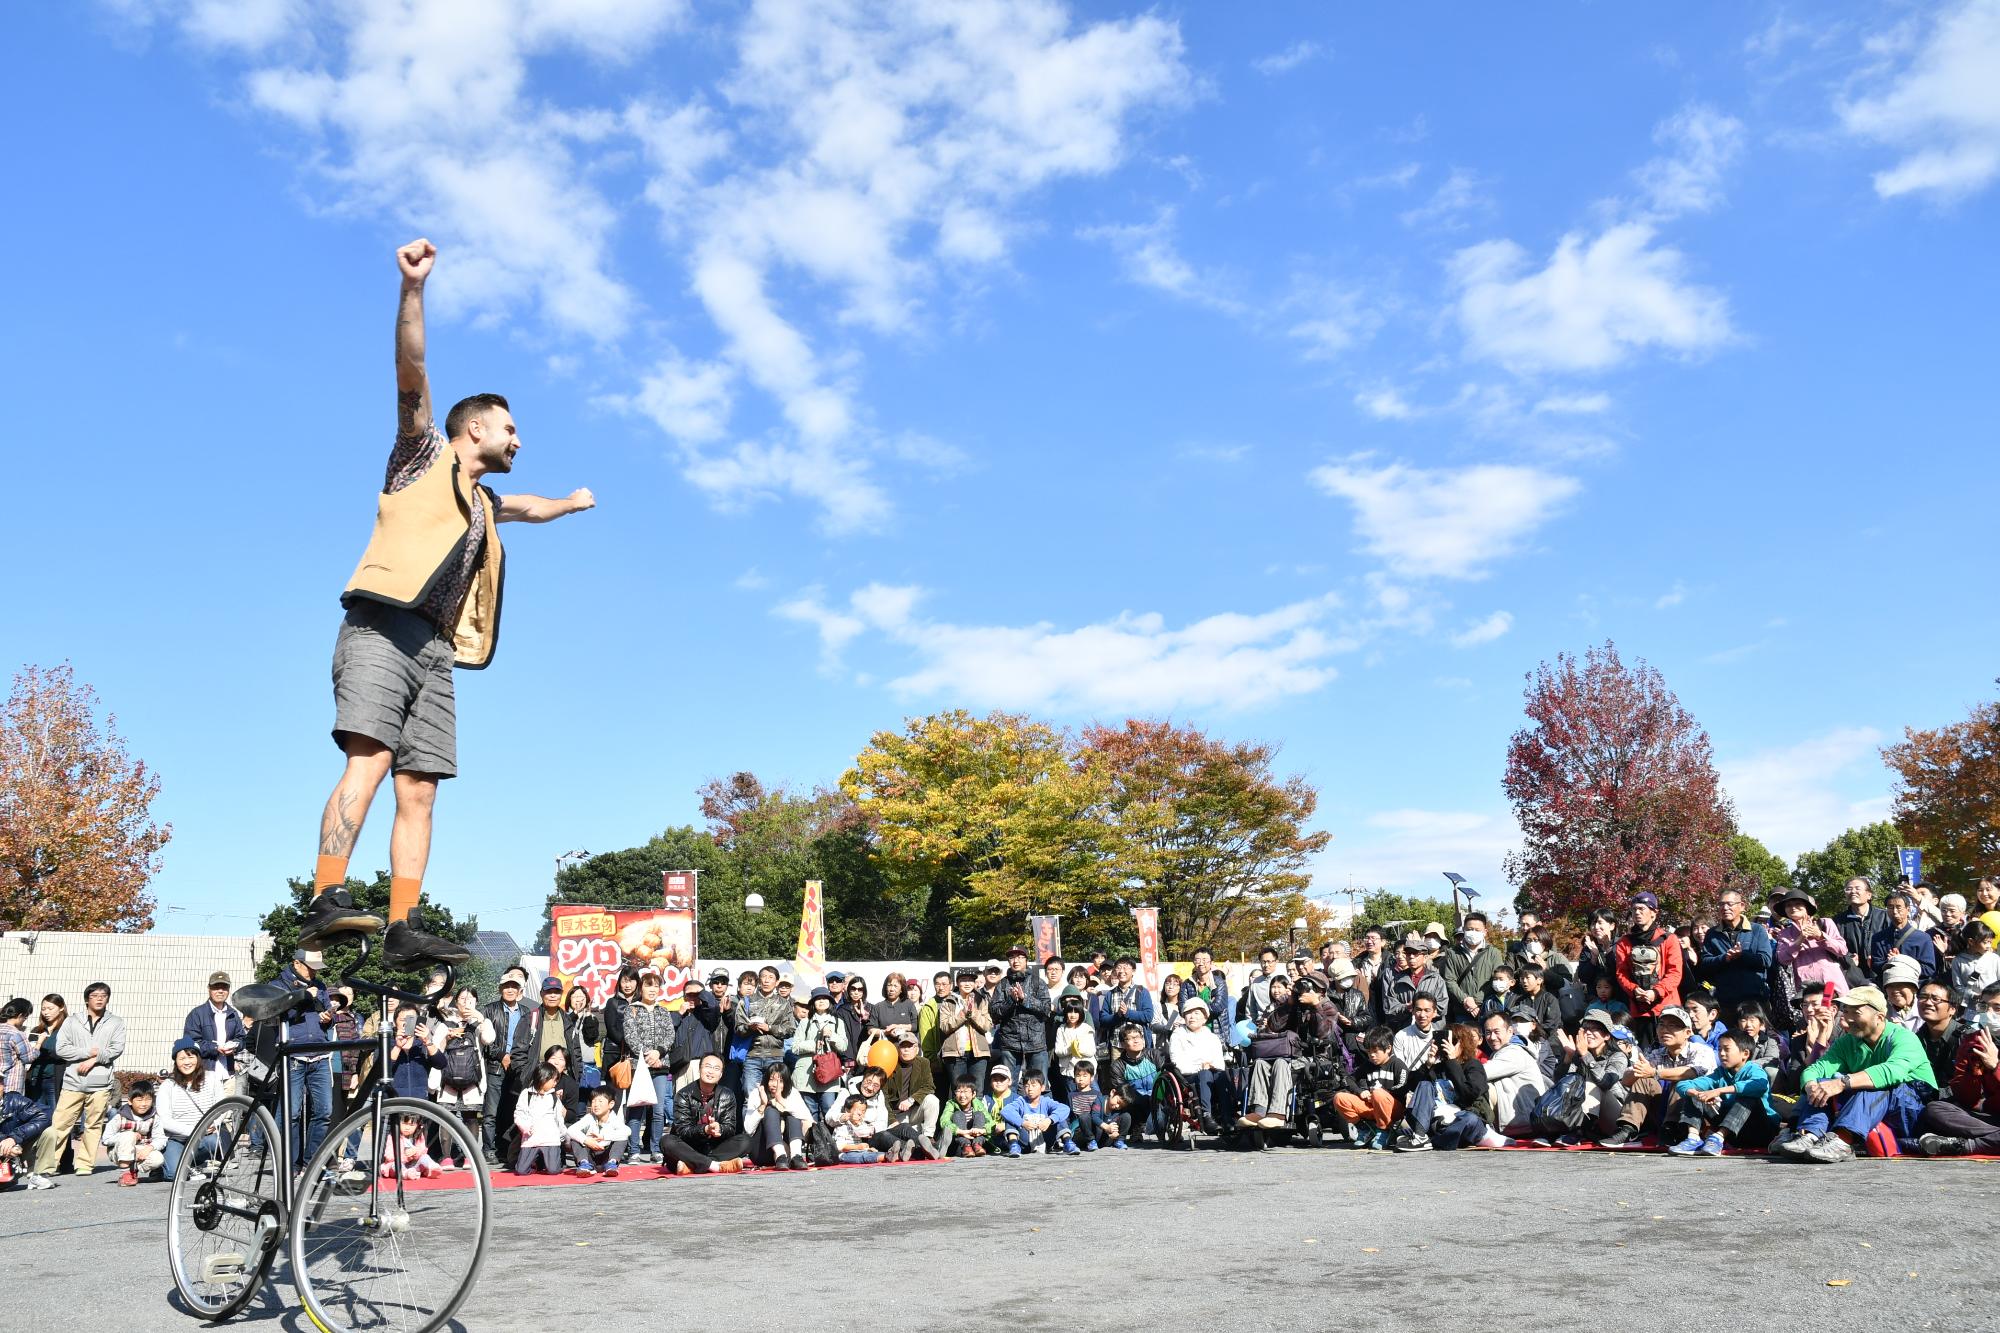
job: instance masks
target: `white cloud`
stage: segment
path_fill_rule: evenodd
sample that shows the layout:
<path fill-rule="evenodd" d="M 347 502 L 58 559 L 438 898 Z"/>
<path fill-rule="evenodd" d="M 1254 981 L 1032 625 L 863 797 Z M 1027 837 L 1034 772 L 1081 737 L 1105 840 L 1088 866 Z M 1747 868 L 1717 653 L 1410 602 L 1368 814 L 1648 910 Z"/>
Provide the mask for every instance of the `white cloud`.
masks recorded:
<path fill-rule="evenodd" d="M 1676 580 L 1670 589 L 1655 600 L 1654 607 L 1657 611 L 1667 609 L 1683 604 L 1689 592 L 1683 580 Z"/>
<path fill-rule="evenodd" d="M 1294 279 L 1290 290 L 1279 303 L 1278 310 L 1293 321 L 1286 329 L 1287 336 L 1305 345 L 1303 355 L 1309 360 L 1334 360 L 1370 339 L 1383 322 L 1382 312 L 1355 290 L 1322 278 L 1301 276 Z"/>
<path fill-rule="evenodd" d="M 1366 414 L 1379 420 L 1410 420 L 1420 414 L 1420 410 L 1405 399 L 1400 390 L 1393 386 L 1379 386 L 1356 394 L 1354 402 Z"/>
<path fill-rule="evenodd" d="M 1542 397 L 1532 408 L 1533 414 L 1578 415 L 1595 415 L 1607 411 L 1612 403 L 1608 394 L 1599 392 L 1584 394 L 1553 394 Z"/>
<path fill-rule="evenodd" d="M 1467 648 L 1495 641 L 1509 632 L 1514 621 L 1511 612 L 1500 610 L 1451 637 L 1452 646 L 1459 648 Z"/>
<path fill-rule="evenodd" d="M 1461 168 L 1453 168 L 1446 179 L 1425 203 L 1398 215 L 1404 226 L 1442 230 L 1462 230 L 1473 217 L 1491 213 L 1493 203 L 1477 173 Z"/>
<path fill-rule="evenodd" d="M 1404 577 L 1483 578 L 1489 564 L 1517 550 L 1581 488 L 1575 479 L 1524 466 L 1488 464 L 1455 469 L 1422 469 L 1399 463 L 1368 467 L 1364 458 L 1313 468 L 1308 478 L 1321 489 L 1354 505 L 1356 529 L 1364 548 Z"/>
<path fill-rule="evenodd" d="M 1669 151 L 1641 166 L 1634 174 L 1646 200 L 1650 217 L 1660 220 L 1710 210 L 1721 202 L 1723 177 L 1741 155 L 1745 136 L 1742 123 L 1712 107 L 1698 103 L 1689 105 L 1655 129 L 1655 142 Z"/>
<path fill-rule="evenodd" d="M 1281 50 L 1253 61 L 1253 68 L 1262 75 L 1273 76 L 1289 72 L 1325 54 L 1325 49 L 1318 41 L 1300 40 Z"/>
<path fill-rule="evenodd" d="M 1544 267 L 1530 271 L 1527 252 L 1510 240 L 1489 241 L 1460 250 L 1450 264 L 1450 277 L 1457 294 L 1456 313 L 1470 354 L 1520 373 L 1605 370 L 1650 347 L 1691 355 L 1715 349 L 1733 337 L 1726 299 L 1718 292 L 1684 281 L 1684 258 L 1673 248 L 1655 244 L 1655 230 L 1649 223 L 1627 222 L 1611 226 L 1593 239 L 1576 232 L 1565 235 Z"/>
<path fill-rule="evenodd" d="M 1805 851 L 1817 849 L 1845 829 L 1886 818 L 1889 804 L 1886 773 L 1877 756 L 1884 735 L 1871 727 L 1852 726 L 1835 729 L 1792 745 L 1763 750 L 1718 764 L 1724 788 L 1735 804 L 1739 827 L 1788 861 Z"/>
<path fill-rule="evenodd" d="M 815 589 L 776 608 L 776 614 L 817 628 L 825 660 L 834 660 L 866 628 L 915 659 L 913 668 L 887 682 L 891 691 L 909 698 L 938 698 L 969 706 L 1085 712 L 1104 711 L 1162 712 L 1195 707 L 1235 709 L 1318 690 L 1336 677 L 1328 658 L 1355 645 L 1322 626 L 1340 602 L 1331 594 L 1256 614 L 1219 613 L 1176 630 L 1157 613 L 1122 613 L 1107 621 L 1063 631 L 1046 622 L 1023 626 L 968 626 L 924 619 L 915 614 L 920 588 L 870 584 L 851 595 L 845 608 L 829 608 Z"/>
<path fill-rule="evenodd" d="M 1512 891 L 1504 876 L 1504 855 L 1520 846 L 1521 834 L 1508 813 L 1400 808 L 1370 813 L 1319 858 L 1318 877 L 1322 883 L 1343 883 L 1351 872 L 1357 888 L 1382 888 L 1425 896 L 1444 897 L 1449 889 L 1441 874 L 1447 870 L 1466 876 L 1481 905 L 1491 912 L 1511 901 Z M 1425 922 L 1416 922 L 1409 928 L 1420 930 Z"/>
<path fill-rule="evenodd" d="M 730 366 L 717 362 L 691 362 L 676 354 L 669 354 L 652 372 L 643 378 L 636 396 L 620 402 L 646 414 L 673 440 L 702 445 L 719 439 L 726 433 L 730 417 L 734 371 Z"/>
<path fill-rule="evenodd" d="M 1421 171 L 1421 163 L 1407 162 L 1382 172 L 1358 178 L 1353 183 L 1357 188 L 1372 189 L 1403 189 L 1412 184 Z"/>
<path fill-rule="evenodd" d="M 1162 208 L 1151 223 L 1095 226 L 1078 230 L 1079 238 L 1107 243 L 1118 256 L 1129 281 L 1179 297 L 1211 304 L 1217 303 L 1191 265 L 1178 253 L 1174 233 L 1175 209 Z"/>
<path fill-rule="evenodd" d="M 1912 55 L 1873 94 L 1842 103 L 1838 113 L 1849 132 L 1906 153 L 1898 163 L 1872 177 L 1876 193 L 1885 199 L 1924 191 L 1944 200 L 1961 197 L 1985 188 L 2000 174 L 2000 0 L 1965 0 L 1940 12 Z"/>

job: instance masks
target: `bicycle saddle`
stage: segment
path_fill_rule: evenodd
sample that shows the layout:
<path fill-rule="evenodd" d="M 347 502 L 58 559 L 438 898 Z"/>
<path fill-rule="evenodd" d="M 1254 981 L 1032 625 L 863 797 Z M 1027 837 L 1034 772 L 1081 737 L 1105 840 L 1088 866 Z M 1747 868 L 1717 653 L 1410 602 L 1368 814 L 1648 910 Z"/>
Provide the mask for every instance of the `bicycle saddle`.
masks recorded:
<path fill-rule="evenodd" d="M 231 1002 L 246 1019 L 260 1023 L 285 1019 L 309 1006 L 314 999 L 311 992 L 292 989 L 276 979 L 247 984 L 237 989 L 231 996 Z"/>

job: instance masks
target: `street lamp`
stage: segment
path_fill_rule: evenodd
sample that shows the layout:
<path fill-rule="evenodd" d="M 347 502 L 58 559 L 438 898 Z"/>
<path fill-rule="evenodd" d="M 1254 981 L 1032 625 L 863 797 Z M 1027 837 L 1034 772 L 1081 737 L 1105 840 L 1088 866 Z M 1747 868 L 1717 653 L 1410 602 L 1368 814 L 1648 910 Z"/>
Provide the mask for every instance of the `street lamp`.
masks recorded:
<path fill-rule="evenodd" d="M 746 896 L 743 906 L 746 912 L 752 914 L 761 913 L 765 907 L 765 902 L 761 895 L 753 892 Z"/>
<path fill-rule="evenodd" d="M 1467 887 L 1468 881 L 1461 875 L 1451 872 L 1441 872 L 1452 885 L 1454 911 L 1456 917 L 1455 928 L 1463 926 L 1465 917 L 1471 906 L 1471 902 L 1477 895 L 1471 888 Z M 1464 901 L 1460 902 L 1461 896 Z"/>
<path fill-rule="evenodd" d="M 1298 940 L 1309 928 L 1309 920 L 1305 917 L 1299 917 L 1294 919 L 1291 925 L 1288 937 L 1290 943 L 1296 946 Z"/>
<path fill-rule="evenodd" d="M 592 854 L 586 849 L 576 849 L 561 854 L 555 858 L 555 871 L 558 877 L 566 862 L 587 858 Z"/>

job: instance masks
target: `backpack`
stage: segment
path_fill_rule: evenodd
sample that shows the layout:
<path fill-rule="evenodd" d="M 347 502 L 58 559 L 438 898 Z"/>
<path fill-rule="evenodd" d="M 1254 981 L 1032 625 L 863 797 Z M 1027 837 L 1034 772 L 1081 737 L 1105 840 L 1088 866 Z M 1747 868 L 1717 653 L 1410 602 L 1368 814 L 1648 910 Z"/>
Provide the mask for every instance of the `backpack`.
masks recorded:
<path fill-rule="evenodd" d="M 1642 944 L 1631 948 L 1629 956 L 1629 965 L 1634 984 L 1638 989 L 1652 989 L 1658 982 L 1660 949 L 1652 944 Z"/>
<path fill-rule="evenodd" d="M 483 1079 L 483 1063 L 477 1041 L 468 1036 L 462 1036 L 447 1043 L 441 1074 L 441 1083 L 449 1090 L 461 1094 L 478 1087 Z"/>

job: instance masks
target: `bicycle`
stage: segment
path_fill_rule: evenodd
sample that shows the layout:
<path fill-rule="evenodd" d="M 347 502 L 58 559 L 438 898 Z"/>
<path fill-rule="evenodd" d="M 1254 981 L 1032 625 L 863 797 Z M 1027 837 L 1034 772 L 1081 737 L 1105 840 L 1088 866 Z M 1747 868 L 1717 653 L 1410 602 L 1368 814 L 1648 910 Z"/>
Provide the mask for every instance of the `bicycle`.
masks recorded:
<path fill-rule="evenodd" d="M 385 1023 L 371 1039 L 292 1041 L 291 1022 L 313 1002 L 313 994 L 270 981 L 242 988 L 231 999 L 257 1029 L 275 1025 L 278 1039 L 260 1043 L 263 1067 L 246 1078 L 247 1091 L 218 1100 L 196 1123 L 169 1199 L 169 1259 L 179 1296 L 195 1313 L 214 1323 L 238 1314 L 259 1291 L 284 1235 L 294 1284 L 312 1326 L 324 1333 L 429 1333 L 448 1322 L 467 1298 L 482 1266 L 490 1232 L 491 1188 L 481 1150 L 458 1118 L 425 1100 L 395 1096 L 388 1075 L 395 1023 Z M 291 1067 L 304 1058 L 370 1049 L 377 1055 L 356 1108 L 334 1125 L 297 1170 L 282 1169 L 300 1157 L 293 1118 Z M 416 1142 L 444 1147 L 438 1157 L 466 1162 L 469 1185 L 442 1179 L 409 1162 L 403 1146 Z M 437 999 L 349 976 L 345 985 L 427 1011 Z M 453 993 L 450 971 L 442 995 Z"/>

